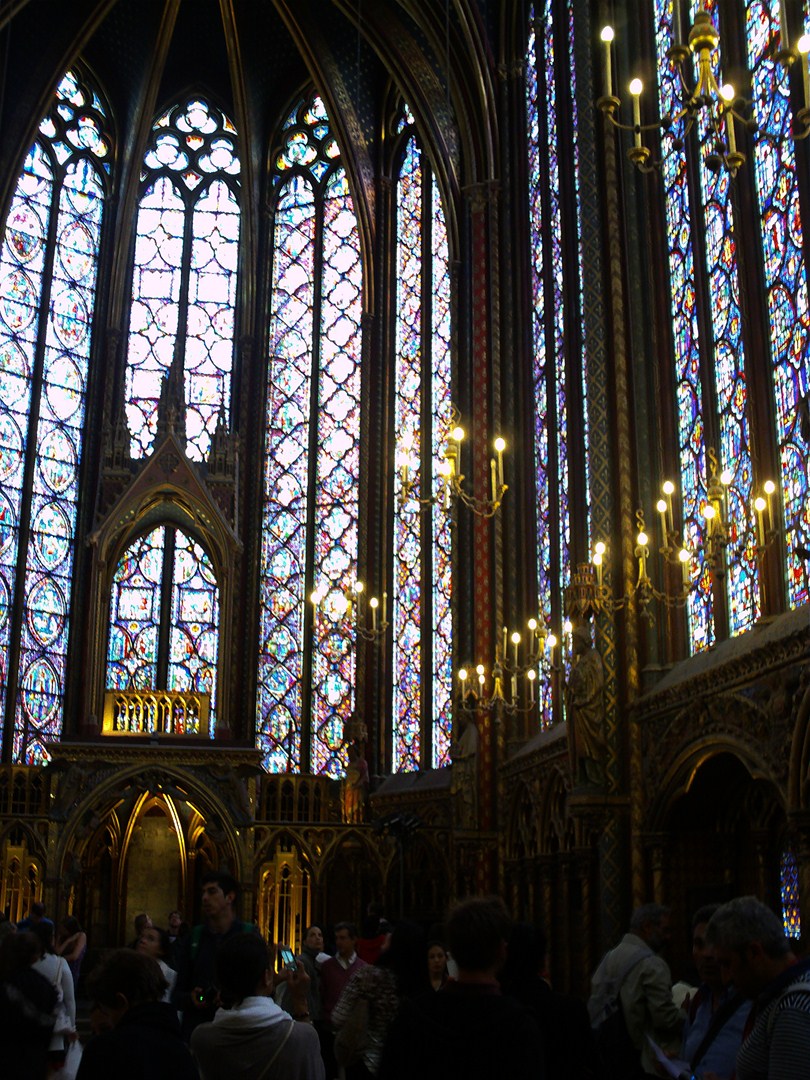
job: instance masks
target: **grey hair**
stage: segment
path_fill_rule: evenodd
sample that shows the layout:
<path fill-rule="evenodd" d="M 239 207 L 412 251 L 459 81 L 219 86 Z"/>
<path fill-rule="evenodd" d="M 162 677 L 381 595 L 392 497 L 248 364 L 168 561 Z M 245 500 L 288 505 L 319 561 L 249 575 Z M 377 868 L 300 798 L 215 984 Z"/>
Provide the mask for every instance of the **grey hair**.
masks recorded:
<path fill-rule="evenodd" d="M 742 954 L 750 943 L 759 942 L 768 958 L 778 958 L 790 952 L 790 944 L 785 935 L 782 922 L 774 912 L 754 896 L 745 896 L 736 898 L 721 906 L 709 921 L 706 937 L 708 943 Z"/>
<path fill-rule="evenodd" d="M 671 910 L 669 907 L 655 903 L 649 903 L 640 906 L 634 910 L 630 922 L 630 931 L 633 932 L 640 930 L 645 924 L 650 923 L 655 925 L 659 924 L 663 918 L 671 914 Z"/>

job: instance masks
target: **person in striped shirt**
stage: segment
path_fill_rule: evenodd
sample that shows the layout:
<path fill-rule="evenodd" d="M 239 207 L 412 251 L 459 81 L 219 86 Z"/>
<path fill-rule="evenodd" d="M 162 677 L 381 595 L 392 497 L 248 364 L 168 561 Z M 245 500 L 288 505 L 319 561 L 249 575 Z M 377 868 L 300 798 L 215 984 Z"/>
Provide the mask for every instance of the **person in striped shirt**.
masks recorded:
<path fill-rule="evenodd" d="M 732 984 L 753 1001 L 736 1065 L 736 1080 L 765 1080 L 776 1077 L 780 1080 L 806 1080 L 810 1058 L 810 959 L 798 960 L 792 951 L 780 919 L 764 904 L 752 895 L 735 899 L 721 906 L 709 920 L 705 939 L 713 948 L 724 982 Z"/>

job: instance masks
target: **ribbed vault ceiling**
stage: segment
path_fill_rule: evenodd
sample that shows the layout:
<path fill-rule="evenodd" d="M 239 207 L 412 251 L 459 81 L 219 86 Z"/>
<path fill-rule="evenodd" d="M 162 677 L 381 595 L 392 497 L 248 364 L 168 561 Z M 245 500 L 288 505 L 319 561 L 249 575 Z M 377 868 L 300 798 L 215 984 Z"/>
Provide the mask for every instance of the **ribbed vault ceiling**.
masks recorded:
<path fill-rule="evenodd" d="M 230 114 L 250 151 L 255 176 L 273 148 L 268 144 L 290 102 L 310 80 L 324 97 L 345 151 L 349 145 L 355 178 L 371 177 L 379 150 L 379 103 L 390 80 L 406 96 L 423 126 L 428 148 L 452 188 L 458 186 L 458 158 L 462 153 L 453 117 L 461 117 L 461 130 L 472 128 L 471 111 L 485 107 L 488 79 L 475 70 L 483 53 L 479 44 L 481 5 L 475 0 L 69 0 L 9 0 L 0 7 L 0 161 L 3 205 L 54 86 L 68 66 L 81 59 L 99 82 L 119 126 L 118 158 L 135 162 L 154 113 L 186 91 L 203 88 Z M 453 72 L 449 92 L 445 72 Z"/>

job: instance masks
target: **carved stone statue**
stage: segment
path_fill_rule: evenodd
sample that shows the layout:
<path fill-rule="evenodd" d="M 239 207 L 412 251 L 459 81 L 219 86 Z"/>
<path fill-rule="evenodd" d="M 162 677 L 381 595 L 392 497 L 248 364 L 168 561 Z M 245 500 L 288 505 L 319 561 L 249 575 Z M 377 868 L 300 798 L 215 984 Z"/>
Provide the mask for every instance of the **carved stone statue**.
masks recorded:
<path fill-rule="evenodd" d="M 368 765 L 361 748 L 355 742 L 348 746 L 348 763 L 342 789 L 343 815 L 344 822 L 348 824 L 360 824 L 365 821 L 369 784 L 369 774 Z"/>
<path fill-rule="evenodd" d="M 477 759 L 479 736 L 474 712 L 467 713 L 461 712 L 461 732 L 453 737 L 450 748 L 450 757 L 452 762 L 451 777 L 451 789 L 456 823 L 460 828 L 473 829 L 477 827 L 478 791 Z"/>
<path fill-rule="evenodd" d="M 566 689 L 567 720 L 569 755 L 574 785 L 603 786 L 605 781 L 604 767 L 606 751 L 604 693 L 604 670 L 601 657 L 593 646 L 589 626 L 583 623 L 573 629 L 572 640 L 574 657 Z"/>

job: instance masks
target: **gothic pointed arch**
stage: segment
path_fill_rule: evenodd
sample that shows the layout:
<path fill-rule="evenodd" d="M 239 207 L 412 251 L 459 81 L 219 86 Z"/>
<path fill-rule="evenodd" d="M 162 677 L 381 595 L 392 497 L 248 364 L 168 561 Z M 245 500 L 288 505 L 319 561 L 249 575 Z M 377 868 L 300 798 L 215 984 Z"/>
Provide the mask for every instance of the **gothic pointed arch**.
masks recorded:
<path fill-rule="evenodd" d="M 157 799 L 161 800 L 164 811 L 183 832 L 182 838 L 178 835 L 185 876 L 192 861 L 189 855 L 200 847 L 201 838 L 206 837 L 214 866 L 228 866 L 238 881 L 246 877 L 245 851 L 238 831 L 243 825 L 233 801 L 232 785 L 217 778 L 218 772 L 210 757 L 198 757 L 197 764 L 204 762 L 203 772 L 195 772 L 187 757 L 181 762 L 168 760 L 162 765 L 122 764 L 129 755 L 113 752 L 111 764 L 100 783 L 90 783 L 93 773 L 91 757 L 79 755 L 66 766 L 55 796 L 67 819 L 58 843 L 56 862 L 61 874 L 71 877 L 76 867 L 86 868 L 91 847 L 97 841 L 99 829 L 109 818 L 112 824 L 115 855 L 113 871 L 119 878 L 123 871 L 122 860 L 139 815 Z M 184 875 L 184 891 L 190 891 Z M 188 896 L 190 906 L 197 897 Z M 239 763 L 231 762 L 230 767 L 235 769 Z"/>
<path fill-rule="evenodd" d="M 125 551 L 139 538 L 162 526 L 173 525 L 195 540 L 210 559 L 212 573 L 218 589 L 218 655 L 227 657 L 230 653 L 235 596 L 242 545 L 196 465 L 189 461 L 175 432 L 170 431 L 88 539 L 92 550 L 90 623 L 88 637 L 91 649 L 88 664 L 86 715 L 100 717 L 103 710 L 111 592 L 116 568 Z M 216 696 L 219 706 L 216 723 L 217 734 L 223 735 L 230 730 L 230 707 L 226 665 L 217 665 Z"/>
<path fill-rule="evenodd" d="M 0 251 L 0 448 L 0 523 L 0 719 L 5 759 L 26 763 L 48 760 L 47 742 L 59 736 L 63 728 L 69 652 L 74 643 L 72 608 L 78 515 L 81 500 L 84 452 L 88 441 L 86 420 L 93 362 L 99 353 L 94 324 L 105 209 L 111 181 L 113 149 L 108 107 L 81 68 L 64 73 L 38 126 L 13 194 Z"/>

